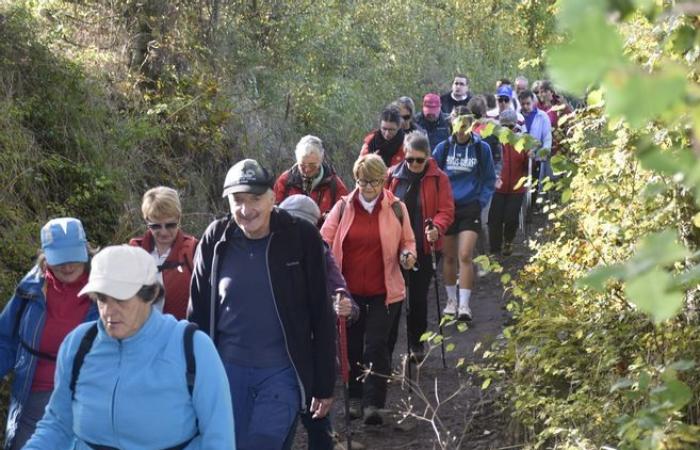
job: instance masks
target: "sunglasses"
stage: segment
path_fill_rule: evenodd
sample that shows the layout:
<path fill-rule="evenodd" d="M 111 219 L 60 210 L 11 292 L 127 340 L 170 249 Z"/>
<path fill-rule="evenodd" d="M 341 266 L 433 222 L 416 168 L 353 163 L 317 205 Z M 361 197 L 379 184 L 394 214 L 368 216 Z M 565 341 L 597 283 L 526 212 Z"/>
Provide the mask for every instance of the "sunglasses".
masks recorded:
<path fill-rule="evenodd" d="M 498 97 L 498 102 L 503 102 L 503 103 L 511 101 L 509 97 Z"/>
<path fill-rule="evenodd" d="M 364 187 L 368 185 L 375 187 L 379 186 L 382 182 L 382 180 L 369 180 L 359 179 L 355 181 L 359 186 Z"/>
<path fill-rule="evenodd" d="M 426 159 L 427 158 L 413 157 L 408 157 L 404 159 L 408 164 L 412 164 L 414 163 L 421 164 L 425 163 Z"/>
<path fill-rule="evenodd" d="M 401 116 L 403 120 L 407 121 L 411 119 L 413 117 L 410 115 L 403 115 Z"/>
<path fill-rule="evenodd" d="M 172 222 L 168 223 L 147 223 L 147 225 L 148 229 L 152 230 L 152 231 L 165 229 L 170 230 L 172 230 L 178 227 L 178 223 L 176 222 Z"/>

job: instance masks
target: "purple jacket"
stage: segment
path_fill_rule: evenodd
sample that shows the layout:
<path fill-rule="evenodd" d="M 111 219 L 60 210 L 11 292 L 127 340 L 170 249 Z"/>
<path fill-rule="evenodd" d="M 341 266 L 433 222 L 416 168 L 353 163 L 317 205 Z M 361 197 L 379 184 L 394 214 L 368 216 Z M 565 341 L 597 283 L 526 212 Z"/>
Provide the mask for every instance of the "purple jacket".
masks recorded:
<path fill-rule="evenodd" d="M 347 288 L 346 282 L 337 264 L 332 252 L 327 244 L 325 244 L 325 260 L 327 279 L 327 288 L 329 297 L 333 298 L 335 293 L 340 290 L 346 296 L 351 299 L 352 307 L 351 315 L 348 320 L 349 324 L 355 322 L 359 316 L 359 307 L 352 297 Z"/>

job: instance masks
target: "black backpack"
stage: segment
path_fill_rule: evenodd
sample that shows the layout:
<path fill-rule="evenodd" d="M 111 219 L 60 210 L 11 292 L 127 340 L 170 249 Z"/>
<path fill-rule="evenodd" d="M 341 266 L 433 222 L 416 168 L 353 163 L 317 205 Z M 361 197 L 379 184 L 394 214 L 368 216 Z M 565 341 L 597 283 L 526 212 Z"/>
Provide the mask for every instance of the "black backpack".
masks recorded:
<path fill-rule="evenodd" d="M 96 321 L 86 332 L 81 341 L 77 351 L 73 362 L 70 385 L 71 395 L 74 400 L 76 386 L 83 363 L 86 356 L 90 351 L 98 331 L 98 326 Z M 183 333 L 183 340 L 186 363 L 186 375 L 187 385 L 190 396 L 192 396 L 195 381 L 196 369 L 196 361 L 194 355 L 193 346 L 194 334 L 197 329 L 197 325 L 193 323 L 188 323 Z"/>

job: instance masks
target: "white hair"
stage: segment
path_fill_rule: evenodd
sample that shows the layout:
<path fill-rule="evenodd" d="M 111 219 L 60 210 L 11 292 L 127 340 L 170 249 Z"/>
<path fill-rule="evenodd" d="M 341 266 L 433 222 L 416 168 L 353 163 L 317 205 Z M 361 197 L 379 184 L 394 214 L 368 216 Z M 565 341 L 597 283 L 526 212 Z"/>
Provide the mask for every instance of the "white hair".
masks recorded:
<path fill-rule="evenodd" d="M 517 76 L 515 79 L 515 81 L 516 85 L 519 81 L 523 81 L 527 87 L 528 83 L 528 79 L 526 77 L 522 76 Z"/>
<path fill-rule="evenodd" d="M 295 148 L 295 153 L 296 161 L 299 162 L 306 156 L 310 154 L 315 153 L 323 160 L 324 156 L 324 151 L 323 144 L 320 138 L 312 135 L 306 135 L 300 139 Z"/>

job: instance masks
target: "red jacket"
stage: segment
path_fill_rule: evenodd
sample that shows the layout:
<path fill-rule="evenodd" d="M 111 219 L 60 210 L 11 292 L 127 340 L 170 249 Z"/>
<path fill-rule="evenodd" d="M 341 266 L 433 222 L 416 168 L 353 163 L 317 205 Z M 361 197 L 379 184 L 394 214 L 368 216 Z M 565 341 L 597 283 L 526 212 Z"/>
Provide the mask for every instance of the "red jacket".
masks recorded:
<path fill-rule="evenodd" d="M 382 259 L 384 270 L 384 279 L 386 290 L 386 304 L 402 301 L 405 296 L 405 286 L 399 263 L 400 253 L 407 251 L 416 256 L 415 240 L 411 226 L 408 220 L 399 221 L 391 206 L 397 199 L 390 191 L 384 190 L 383 196 L 375 207 L 380 207 L 378 219 L 379 223 Z M 344 267 L 343 245 L 354 220 L 356 207 L 354 199 L 360 194 L 357 188 L 344 198 L 344 203 L 338 202 L 331 211 L 321 229 L 321 235 L 326 243 L 330 245 L 337 263 L 343 274 L 354 267 Z M 403 217 L 407 218 L 408 214 L 404 203 L 399 203 L 402 209 Z"/>
<path fill-rule="evenodd" d="M 319 206 L 322 216 L 328 213 L 339 199 L 343 196 L 348 194 L 347 188 L 341 179 L 335 173 L 330 166 L 325 163 L 323 164 L 324 176 L 320 183 L 307 195 Z M 277 204 L 281 203 L 284 199 L 292 195 L 299 194 L 305 194 L 303 187 L 303 180 L 297 163 L 292 168 L 284 172 L 275 182 L 274 189 Z"/>
<path fill-rule="evenodd" d="M 364 138 L 362 147 L 359 156 L 363 156 L 369 153 L 369 145 L 373 138 L 377 132 L 377 129 L 371 132 Z M 402 143 L 392 157 L 391 161 L 389 165 L 393 166 L 399 163 L 404 160 L 404 147 Z"/>
<path fill-rule="evenodd" d="M 552 155 L 557 154 L 560 149 L 560 141 L 564 139 L 566 134 L 566 129 L 568 128 L 568 124 L 563 124 L 560 126 L 559 121 L 562 117 L 573 112 L 572 107 L 558 96 L 556 94 L 553 99 L 552 104 L 548 109 L 544 110 L 549 117 L 552 127 Z M 565 107 L 561 107 L 562 103 Z"/>
<path fill-rule="evenodd" d="M 190 292 L 190 282 L 192 275 L 194 253 L 198 242 L 195 237 L 185 234 L 179 230 L 170 252 L 164 264 L 162 271 L 165 293 L 165 300 L 163 312 L 171 314 L 179 320 L 186 318 L 186 313 Z M 140 247 L 151 253 L 154 248 L 153 237 L 149 229 L 143 237 L 130 239 L 129 245 Z"/>
<path fill-rule="evenodd" d="M 503 165 L 500 174 L 500 178 L 502 182 L 501 187 L 496 189 L 496 193 L 506 194 L 525 193 L 525 183 L 522 183 L 521 187 L 517 190 L 512 189 L 517 185 L 521 178 L 527 176 L 528 168 L 528 151 L 517 152 L 511 144 L 504 144 L 502 157 L 503 161 Z"/>
<path fill-rule="evenodd" d="M 435 243 L 435 250 L 442 250 L 442 237 L 454 220 L 454 213 L 455 209 L 452 191 L 448 176 L 440 169 L 432 158 L 427 161 L 426 173 L 421 180 L 420 193 L 421 214 L 423 221 L 428 218 L 432 218 L 433 222 L 438 229 L 440 238 Z M 393 166 L 389 169 L 386 184 L 387 189 L 395 193 L 400 183 L 408 178 L 406 164 L 402 161 L 401 163 Z M 430 245 L 423 233 L 423 248 L 424 254 L 430 254 Z"/>

